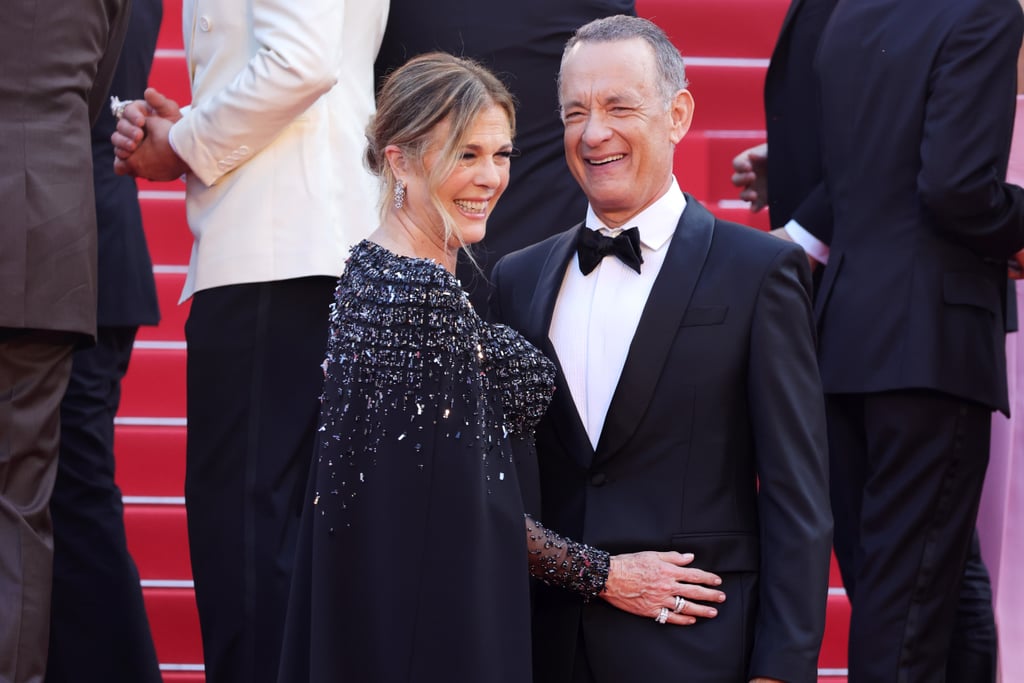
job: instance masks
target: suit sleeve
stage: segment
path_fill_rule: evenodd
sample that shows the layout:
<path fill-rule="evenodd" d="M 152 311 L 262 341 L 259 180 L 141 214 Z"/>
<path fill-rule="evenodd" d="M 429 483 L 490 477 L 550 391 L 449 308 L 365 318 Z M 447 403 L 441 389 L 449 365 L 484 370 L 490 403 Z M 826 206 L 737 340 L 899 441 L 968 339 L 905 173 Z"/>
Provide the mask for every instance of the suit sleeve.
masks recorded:
<path fill-rule="evenodd" d="M 827 444 L 823 394 L 816 361 L 814 325 L 810 300 L 810 272 L 801 250 L 787 244 L 766 272 L 759 293 L 752 326 L 748 388 L 758 468 L 761 563 L 759 605 L 750 677 L 761 676 L 792 682 L 817 681 L 817 658 L 823 634 L 832 536 L 832 520 L 828 492 Z"/>
<path fill-rule="evenodd" d="M 802 227 L 827 246 L 831 244 L 833 229 L 833 217 L 832 208 L 825 181 L 821 180 L 795 210 L 792 218 Z"/>
<path fill-rule="evenodd" d="M 250 158 L 268 145 L 294 120 L 335 84 L 343 55 L 343 48 L 340 39 L 345 0 L 263 0 L 253 3 L 253 39 L 259 47 L 242 71 L 237 74 L 228 86 L 209 99 L 189 108 L 185 116 L 171 130 L 175 150 L 204 184 L 213 185 L 222 175 L 238 166 L 228 167 L 218 163 L 238 150 L 245 149 L 244 158 Z"/>
<path fill-rule="evenodd" d="M 1024 190 L 1004 182 L 1014 116 L 1016 84 L 1016 62 L 1024 23 L 1017 3 L 973 2 L 964 4 L 970 10 L 955 26 L 944 42 L 930 76 L 921 148 L 922 167 L 918 179 L 919 194 L 939 229 L 981 255 L 1003 259 L 1024 247 Z M 1012 4 L 1013 15 L 1008 16 L 1005 9 Z"/>

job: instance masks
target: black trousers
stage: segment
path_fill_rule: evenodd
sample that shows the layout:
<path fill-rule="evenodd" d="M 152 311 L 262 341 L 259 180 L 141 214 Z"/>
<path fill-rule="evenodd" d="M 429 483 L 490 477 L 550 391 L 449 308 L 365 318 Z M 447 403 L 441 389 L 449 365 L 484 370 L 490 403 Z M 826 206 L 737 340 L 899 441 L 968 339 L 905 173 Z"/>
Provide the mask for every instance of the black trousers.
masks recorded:
<path fill-rule="evenodd" d="M 995 664 L 995 636 L 988 576 L 977 553 L 965 573 L 988 458 L 991 411 L 984 406 L 929 390 L 908 390 L 873 394 L 829 395 L 827 401 L 836 554 L 852 606 L 849 647 L 849 683 L 942 683 L 950 671 L 949 683 L 969 683 L 993 680 Z"/>
<path fill-rule="evenodd" d="M 76 336 L 57 332 L 0 328 L 0 681 L 15 683 L 40 683 L 45 673 L 50 611 L 53 541 L 49 504 L 56 476 L 60 430 L 60 405 L 70 374 Z"/>
<path fill-rule="evenodd" d="M 194 297 L 186 326 L 188 422 L 186 481 L 185 488 L 191 558 L 208 683 L 259 683 L 276 681 L 301 505 L 313 452 L 313 439 L 318 418 L 330 304 L 336 280 L 325 276 L 228 286 L 199 291 Z"/>
<path fill-rule="evenodd" d="M 54 529 L 54 555 L 50 642 L 46 683 L 161 683 L 161 676 L 143 600 L 138 570 L 127 548 L 121 491 L 115 483 L 114 420 L 120 403 L 121 383 L 128 367 L 137 327 L 100 327 L 95 347 L 75 351 L 68 387 L 61 404 L 61 440 L 57 476 L 50 505 Z"/>

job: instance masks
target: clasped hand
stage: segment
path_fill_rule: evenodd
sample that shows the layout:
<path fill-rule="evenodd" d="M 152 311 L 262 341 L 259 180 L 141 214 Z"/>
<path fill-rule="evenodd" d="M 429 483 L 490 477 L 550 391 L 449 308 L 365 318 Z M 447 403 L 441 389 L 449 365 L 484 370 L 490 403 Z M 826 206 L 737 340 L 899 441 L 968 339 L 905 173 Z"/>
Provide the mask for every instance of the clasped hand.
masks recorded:
<path fill-rule="evenodd" d="M 172 125 L 183 117 L 178 104 L 152 88 L 145 90 L 145 100 L 134 100 L 126 105 L 111 138 L 115 153 L 114 169 L 117 174 L 137 176 L 156 181 L 174 180 L 189 171 L 188 165 L 177 156 L 170 144 L 169 133 Z"/>

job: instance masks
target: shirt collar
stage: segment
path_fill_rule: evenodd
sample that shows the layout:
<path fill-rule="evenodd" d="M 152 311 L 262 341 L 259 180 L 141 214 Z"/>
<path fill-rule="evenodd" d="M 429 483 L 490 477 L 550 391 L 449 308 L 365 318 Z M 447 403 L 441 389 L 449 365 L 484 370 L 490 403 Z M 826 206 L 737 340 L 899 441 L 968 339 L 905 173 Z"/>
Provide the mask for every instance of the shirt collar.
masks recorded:
<path fill-rule="evenodd" d="M 626 222 L 620 229 L 636 226 L 639 230 L 642 245 L 656 251 L 663 247 L 672 237 L 686 206 L 686 199 L 673 175 L 669 189 L 651 205 Z M 596 230 L 603 229 L 617 233 L 617 229 L 611 229 L 598 219 L 592 207 L 588 205 L 585 225 Z"/>

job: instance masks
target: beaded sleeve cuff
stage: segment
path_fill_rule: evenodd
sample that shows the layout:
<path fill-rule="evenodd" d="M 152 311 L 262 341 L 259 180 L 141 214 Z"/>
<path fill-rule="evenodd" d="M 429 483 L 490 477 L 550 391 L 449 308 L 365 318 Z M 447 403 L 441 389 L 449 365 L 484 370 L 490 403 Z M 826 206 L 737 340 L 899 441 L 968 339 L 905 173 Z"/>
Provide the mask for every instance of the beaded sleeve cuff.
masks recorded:
<path fill-rule="evenodd" d="M 582 596 L 586 602 L 599 595 L 604 589 L 610 566 L 610 554 L 601 550 L 563 537 L 545 527 L 527 515 L 526 521 L 530 574 L 548 585 L 567 589 Z"/>

